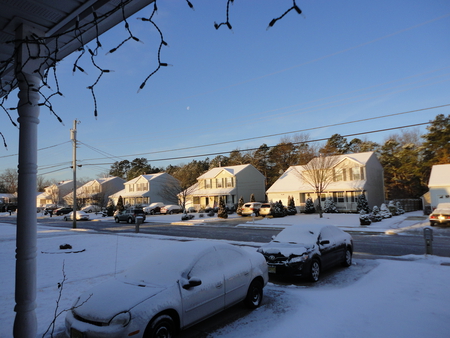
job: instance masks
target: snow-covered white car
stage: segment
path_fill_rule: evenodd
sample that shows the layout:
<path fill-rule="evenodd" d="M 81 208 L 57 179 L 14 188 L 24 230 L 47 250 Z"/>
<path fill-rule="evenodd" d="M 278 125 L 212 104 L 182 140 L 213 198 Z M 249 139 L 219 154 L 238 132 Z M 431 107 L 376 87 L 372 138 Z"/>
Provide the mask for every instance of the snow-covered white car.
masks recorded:
<path fill-rule="evenodd" d="M 445 224 L 450 225 L 450 203 L 439 203 L 436 208 L 429 216 L 430 225 L 433 226 L 440 224 Z"/>
<path fill-rule="evenodd" d="M 143 210 L 146 213 L 144 214 L 155 215 L 153 214 L 159 213 L 161 208 L 164 207 L 164 203 L 160 202 L 156 202 L 152 203 L 148 206 L 144 207 Z"/>
<path fill-rule="evenodd" d="M 253 214 L 255 214 L 255 216 L 258 216 L 262 203 L 258 202 L 247 202 L 249 203 L 245 203 L 242 207 L 241 215 L 244 216 L 249 216 Z"/>
<path fill-rule="evenodd" d="M 160 212 L 162 214 L 168 214 L 181 213 L 183 210 L 181 206 L 177 205 L 166 205 L 163 207 L 161 207 Z"/>
<path fill-rule="evenodd" d="M 89 220 L 89 216 L 86 212 L 82 211 L 76 211 L 76 220 Z M 64 216 L 64 220 L 66 221 L 73 220 L 73 211 L 68 214 Z"/>
<path fill-rule="evenodd" d="M 269 243 L 260 247 L 258 250 L 266 259 L 270 273 L 281 275 L 289 275 L 303 277 L 307 277 L 310 281 L 315 282 L 319 280 L 321 272 L 324 270 L 340 264 L 348 267 L 352 264 L 353 244 L 352 236 L 333 225 L 307 224 L 288 226 L 282 231 Z"/>
<path fill-rule="evenodd" d="M 267 265 L 262 255 L 254 251 L 247 250 L 228 244 L 211 241 L 191 241 L 174 243 L 155 250 L 151 255 L 116 278 L 103 282 L 79 296 L 65 318 L 66 333 L 68 337 L 104 337 L 113 338 L 132 337 L 137 338 L 172 337 L 181 330 L 213 315 L 243 300 L 249 308 L 257 308 L 261 303 L 263 296 L 263 289 L 268 281 Z"/>
<path fill-rule="evenodd" d="M 82 208 L 81 207 L 81 211 L 87 212 L 88 213 L 95 212 L 99 212 L 101 211 L 101 207 L 97 205 L 88 205 L 86 206 Z"/>

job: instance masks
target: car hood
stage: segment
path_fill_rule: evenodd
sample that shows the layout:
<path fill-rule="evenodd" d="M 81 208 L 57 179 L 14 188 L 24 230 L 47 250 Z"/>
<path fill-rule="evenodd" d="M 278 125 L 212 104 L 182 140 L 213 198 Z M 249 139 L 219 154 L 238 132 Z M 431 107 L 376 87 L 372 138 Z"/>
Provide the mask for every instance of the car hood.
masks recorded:
<path fill-rule="evenodd" d="M 147 285 L 144 284 L 140 285 L 125 280 L 113 279 L 100 284 L 84 293 L 80 296 L 78 301 L 74 306 L 74 313 L 79 316 L 87 320 L 92 321 L 106 323 L 110 321 L 114 316 L 121 312 L 129 310 L 138 304 L 152 297 L 166 289 L 166 287 Z"/>
<path fill-rule="evenodd" d="M 261 247 L 260 250 L 264 254 L 269 255 L 273 254 L 274 255 L 280 254 L 286 257 L 288 257 L 292 255 L 299 256 L 312 251 L 314 249 L 314 245 L 310 245 L 297 243 L 273 242 L 270 242 L 270 243 L 266 245 Z"/>

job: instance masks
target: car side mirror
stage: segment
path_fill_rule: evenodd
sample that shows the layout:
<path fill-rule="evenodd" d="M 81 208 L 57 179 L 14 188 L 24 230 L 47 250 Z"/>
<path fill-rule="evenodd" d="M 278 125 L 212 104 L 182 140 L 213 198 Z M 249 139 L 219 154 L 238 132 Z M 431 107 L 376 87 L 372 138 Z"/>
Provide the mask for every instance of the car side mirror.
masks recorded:
<path fill-rule="evenodd" d="M 187 290 L 193 287 L 194 287 L 198 286 L 202 284 L 202 281 L 198 278 L 197 278 L 194 277 L 189 279 L 188 284 L 183 285 L 183 288 Z"/>
<path fill-rule="evenodd" d="M 323 240 L 322 242 L 321 240 L 319 244 L 321 245 L 330 244 L 330 241 L 328 240 Z"/>

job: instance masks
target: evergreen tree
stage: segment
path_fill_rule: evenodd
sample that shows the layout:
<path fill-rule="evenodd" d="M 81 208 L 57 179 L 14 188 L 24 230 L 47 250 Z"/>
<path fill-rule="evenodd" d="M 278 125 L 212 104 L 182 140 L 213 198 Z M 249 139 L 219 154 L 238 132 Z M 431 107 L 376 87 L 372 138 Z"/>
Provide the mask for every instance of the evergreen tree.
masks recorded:
<path fill-rule="evenodd" d="M 327 213 L 338 213 L 338 210 L 335 203 L 333 199 L 329 197 L 328 196 L 324 203 L 324 212 Z"/>
<path fill-rule="evenodd" d="M 256 202 L 254 194 L 252 193 L 250 196 L 250 202 Z"/>
<path fill-rule="evenodd" d="M 116 210 L 119 211 L 123 211 L 125 209 L 122 196 L 119 196 L 118 201 L 116 206 Z"/>
<path fill-rule="evenodd" d="M 242 208 L 244 204 L 244 200 L 242 196 L 239 199 L 237 208 L 236 212 L 238 215 L 242 215 Z"/>
<path fill-rule="evenodd" d="M 295 204 L 294 197 L 288 196 L 288 203 L 287 214 L 289 215 L 293 215 L 297 214 L 297 210 L 295 206 Z"/>
<path fill-rule="evenodd" d="M 283 205 L 281 200 L 279 201 L 274 203 L 274 204 L 271 209 L 271 213 L 273 217 L 282 217 L 286 216 L 286 211 L 284 205 Z"/>
<path fill-rule="evenodd" d="M 430 171 L 432 165 L 437 164 L 445 164 L 450 163 L 450 115 L 446 116 L 440 113 L 428 128 L 427 126 L 428 133 L 422 136 L 426 140 L 423 144 L 424 148 L 424 161 L 429 169 Z"/>
<path fill-rule="evenodd" d="M 311 214 L 315 212 L 315 208 L 314 203 L 311 197 L 308 197 L 305 204 L 305 213 L 307 214 Z"/>
<path fill-rule="evenodd" d="M 224 219 L 228 218 L 228 215 L 225 203 L 223 198 L 220 198 L 219 204 L 218 215 L 219 218 L 224 218 Z"/>
<path fill-rule="evenodd" d="M 359 212 L 363 211 L 368 214 L 369 212 L 370 214 L 370 209 L 364 192 L 363 192 L 358 196 L 357 201 L 357 212 Z"/>

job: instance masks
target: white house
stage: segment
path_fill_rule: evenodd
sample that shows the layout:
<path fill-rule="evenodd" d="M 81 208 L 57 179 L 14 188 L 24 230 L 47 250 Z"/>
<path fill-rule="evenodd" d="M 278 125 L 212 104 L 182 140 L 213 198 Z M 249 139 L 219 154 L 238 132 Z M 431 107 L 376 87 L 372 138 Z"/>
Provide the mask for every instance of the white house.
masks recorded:
<path fill-rule="evenodd" d="M 250 196 L 253 194 L 256 201 L 265 201 L 265 178 L 263 174 L 250 164 L 221 167 L 217 167 L 210 170 L 197 178 L 197 183 L 186 190 L 186 207 L 193 207 L 197 209 L 208 207 L 213 207 L 218 206 L 220 198 L 225 199 L 225 203 L 230 206 L 237 204 L 240 197 L 242 196 L 246 202 L 250 200 Z"/>
<path fill-rule="evenodd" d="M 437 204 L 442 203 L 446 203 L 450 202 L 450 164 L 440 164 L 438 165 L 433 165 L 431 171 L 428 185 L 430 194 L 431 206 L 432 210 L 436 208 Z"/>
<path fill-rule="evenodd" d="M 322 202 L 328 197 L 331 197 L 335 202 L 339 211 L 356 211 L 357 201 L 357 197 L 364 191 L 370 208 L 376 205 L 379 206 L 384 202 L 384 178 L 383 169 L 377 157 L 374 152 L 359 153 L 340 155 L 329 157 L 332 166 L 327 172 L 331 180 L 321 197 Z M 304 210 L 306 199 L 310 197 L 318 204 L 317 196 L 314 188 L 303 179 L 303 174 L 305 170 L 312 170 L 311 162 L 305 166 L 290 166 L 283 174 L 266 192 L 269 202 L 273 202 L 281 200 L 284 205 L 287 205 L 289 196 L 293 196 L 296 207 L 301 211 Z M 317 157 L 311 161 L 319 161 Z"/>
<path fill-rule="evenodd" d="M 141 175 L 131 180 L 124 183 L 124 189 L 121 190 L 109 196 L 113 201 L 115 205 L 116 205 L 120 196 L 122 197 L 124 205 L 135 205 L 150 204 L 156 202 L 161 202 L 165 204 L 176 204 L 176 193 L 173 193 L 173 187 L 178 184 L 178 180 L 169 174 L 165 173 L 157 173 L 155 174 L 151 174 Z"/>
<path fill-rule="evenodd" d="M 68 192 L 73 192 L 73 180 L 65 180 L 67 181 L 62 181 L 51 185 L 51 186 L 45 188 L 45 191 L 37 195 L 37 199 L 36 206 L 39 207 L 44 207 L 47 205 L 56 205 L 60 206 L 65 204 L 64 196 L 70 193 Z"/>
<path fill-rule="evenodd" d="M 82 201 L 82 205 L 94 204 L 102 207 L 106 207 L 109 199 L 109 196 L 125 188 L 124 187 L 125 180 L 119 177 L 108 177 L 106 178 L 100 178 L 90 181 L 78 188 L 76 193 L 77 199 Z M 74 194 L 70 193 L 63 197 L 67 204 L 71 205 L 73 199 L 73 195 Z"/>

